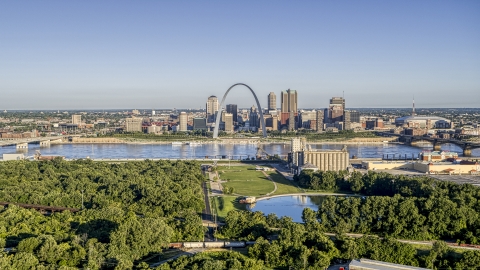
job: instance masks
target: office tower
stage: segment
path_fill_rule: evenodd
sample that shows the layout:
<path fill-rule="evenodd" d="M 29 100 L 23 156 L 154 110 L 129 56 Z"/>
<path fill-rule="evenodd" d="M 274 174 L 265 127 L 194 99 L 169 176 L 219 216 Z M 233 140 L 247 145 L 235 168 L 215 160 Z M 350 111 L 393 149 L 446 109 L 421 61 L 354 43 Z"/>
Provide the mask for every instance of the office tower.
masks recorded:
<path fill-rule="evenodd" d="M 289 122 L 292 112 L 294 117 L 298 115 L 297 110 L 297 91 L 288 89 L 289 90 L 283 91 L 282 90 L 281 97 L 281 125 L 286 125 L 288 124 L 288 129 L 291 130 L 291 128 L 295 129 L 295 121 L 293 117 Z"/>
<path fill-rule="evenodd" d="M 194 118 L 193 121 L 193 130 L 207 130 L 206 119 L 207 118 Z"/>
<path fill-rule="evenodd" d="M 264 114 L 264 117 L 267 130 L 274 130 L 274 131 L 278 130 L 278 115 L 266 114 Z"/>
<path fill-rule="evenodd" d="M 345 101 L 346 100 L 341 97 L 332 97 L 332 99 L 330 99 L 329 112 L 328 116 L 329 120 L 330 123 L 341 122 L 345 121 L 344 120 Z"/>
<path fill-rule="evenodd" d="M 290 112 L 292 111 L 296 113 L 297 111 L 297 91 L 288 89 L 289 90 L 283 91 L 282 90 L 281 101 L 281 111 L 282 113 L 286 112 Z"/>
<path fill-rule="evenodd" d="M 75 124 L 80 125 L 81 123 L 81 115 L 72 115 L 72 124 Z"/>
<path fill-rule="evenodd" d="M 155 116 L 156 113 L 155 110 L 152 110 L 152 111 L 151 115 L 154 116 Z"/>
<path fill-rule="evenodd" d="M 226 107 L 226 112 L 232 114 L 233 116 L 233 122 L 238 122 L 238 114 L 237 105 L 235 104 L 227 104 Z"/>
<path fill-rule="evenodd" d="M 276 110 L 276 96 L 274 92 L 270 92 L 268 96 L 268 110 L 271 111 Z"/>
<path fill-rule="evenodd" d="M 132 114 L 135 115 L 136 115 L 140 114 L 139 110 L 135 109 L 133 111 L 132 109 Z"/>
<path fill-rule="evenodd" d="M 351 112 L 346 110 L 344 112 L 344 124 L 345 130 L 349 130 L 352 129 L 351 126 Z"/>
<path fill-rule="evenodd" d="M 321 132 L 323 131 L 324 123 L 324 110 L 317 110 L 316 113 L 316 130 L 317 132 Z"/>
<path fill-rule="evenodd" d="M 125 123 L 126 121 L 126 131 L 129 132 L 142 132 L 142 122 L 143 122 L 142 118 L 139 118 L 133 117 L 131 118 L 126 118 Z"/>
<path fill-rule="evenodd" d="M 186 112 L 181 112 L 179 116 L 179 127 L 178 131 L 187 131 L 188 116 Z"/>
<path fill-rule="evenodd" d="M 259 115 L 257 109 L 256 110 L 255 106 L 252 106 L 250 110 L 249 117 L 249 123 L 250 127 L 259 127 Z"/>
<path fill-rule="evenodd" d="M 315 129 L 315 125 L 314 124 L 316 121 L 316 111 L 312 110 L 313 111 L 309 111 L 301 110 L 300 113 L 300 120 L 298 121 L 299 125 L 297 126 L 307 129 Z"/>
<path fill-rule="evenodd" d="M 226 113 L 222 115 L 222 119 L 224 123 L 224 128 L 225 132 L 229 133 L 233 133 L 234 132 L 233 119 L 233 114 L 229 113 Z"/>
<path fill-rule="evenodd" d="M 206 113 L 207 121 L 210 122 L 214 122 L 215 118 L 215 114 L 219 109 L 218 97 L 212 95 L 207 99 L 206 108 Z"/>
<path fill-rule="evenodd" d="M 295 130 L 296 128 L 295 123 L 296 123 L 295 119 L 295 115 L 293 111 L 291 112 L 289 112 L 288 126 L 288 130 L 291 131 Z"/>
<path fill-rule="evenodd" d="M 352 125 L 352 123 L 360 124 L 360 113 L 357 111 L 353 111 L 345 110 L 344 114 L 344 118 L 345 128 L 347 130 L 353 129 L 356 125 Z"/>

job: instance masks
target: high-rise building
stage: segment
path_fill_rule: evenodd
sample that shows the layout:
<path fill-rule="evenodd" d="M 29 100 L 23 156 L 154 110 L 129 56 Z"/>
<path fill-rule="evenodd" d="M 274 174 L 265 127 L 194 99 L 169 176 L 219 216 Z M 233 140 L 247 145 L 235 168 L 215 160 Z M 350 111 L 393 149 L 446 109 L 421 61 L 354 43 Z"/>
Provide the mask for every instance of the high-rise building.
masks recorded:
<path fill-rule="evenodd" d="M 341 97 L 332 97 L 332 99 L 330 99 L 330 102 L 328 114 L 329 122 L 331 123 L 340 122 L 344 122 L 345 99 Z"/>
<path fill-rule="evenodd" d="M 80 125 L 81 123 L 81 115 L 72 115 L 72 124 L 75 124 Z"/>
<path fill-rule="evenodd" d="M 249 123 L 250 127 L 259 127 L 259 115 L 257 110 L 255 106 L 252 106 L 250 110 L 249 117 Z"/>
<path fill-rule="evenodd" d="M 270 92 L 268 96 L 268 110 L 271 111 L 276 110 L 276 96 L 274 92 Z"/>
<path fill-rule="evenodd" d="M 296 128 L 295 121 L 294 117 L 298 116 L 297 107 L 297 92 L 298 91 L 289 89 L 285 91 L 282 91 L 281 96 L 281 124 L 284 125 L 288 125 L 288 129 L 291 130 Z M 293 117 L 294 118 L 290 119 L 291 115 L 292 112 L 293 113 Z"/>
<path fill-rule="evenodd" d="M 301 110 L 300 115 L 299 127 L 300 126 L 306 129 L 315 129 L 315 126 L 311 126 L 313 125 L 311 124 L 316 122 L 316 111 L 312 110 L 313 111 L 309 111 Z"/>
<path fill-rule="evenodd" d="M 237 105 L 235 104 L 227 104 L 226 107 L 226 112 L 231 114 L 233 115 L 232 120 L 233 118 L 233 122 L 238 122 L 238 114 Z"/>
<path fill-rule="evenodd" d="M 286 112 L 290 112 L 292 111 L 296 113 L 297 111 L 297 91 L 288 89 L 289 90 L 283 91 L 282 90 L 281 101 L 281 111 L 282 113 Z"/>
<path fill-rule="evenodd" d="M 179 116 L 179 127 L 178 131 L 187 131 L 188 129 L 187 122 L 188 124 L 188 114 L 185 112 L 181 112 Z"/>
<path fill-rule="evenodd" d="M 214 122 L 215 118 L 215 114 L 219 109 L 218 97 L 212 95 L 207 99 L 206 108 L 206 113 L 207 121 L 210 122 Z"/>
<path fill-rule="evenodd" d="M 126 131 L 129 132 L 142 132 L 142 125 L 143 119 L 141 118 L 131 117 L 133 118 L 126 118 L 125 123 L 126 121 Z"/>
<path fill-rule="evenodd" d="M 288 130 L 291 131 L 295 130 L 296 128 L 295 114 L 292 110 L 290 113 L 289 111 L 288 126 Z"/>
<path fill-rule="evenodd" d="M 233 118 L 233 114 L 229 113 L 224 113 L 226 114 L 223 114 L 224 129 L 226 133 L 233 133 L 234 131 Z"/>
<path fill-rule="evenodd" d="M 207 130 L 206 119 L 207 118 L 194 118 L 193 121 L 193 130 Z"/>
<path fill-rule="evenodd" d="M 267 130 L 274 130 L 274 131 L 278 130 L 278 115 L 266 114 L 264 114 L 264 117 Z"/>
<path fill-rule="evenodd" d="M 316 126 L 315 130 L 318 132 L 322 132 L 323 131 L 324 123 L 324 110 L 322 109 L 316 111 Z"/>
<path fill-rule="evenodd" d="M 344 115 L 344 121 L 345 129 L 348 130 L 355 128 L 353 127 L 355 126 L 351 124 L 354 123 L 360 123 L 360 113 L 357 111 L 355 111 L 345 110 Z"/>

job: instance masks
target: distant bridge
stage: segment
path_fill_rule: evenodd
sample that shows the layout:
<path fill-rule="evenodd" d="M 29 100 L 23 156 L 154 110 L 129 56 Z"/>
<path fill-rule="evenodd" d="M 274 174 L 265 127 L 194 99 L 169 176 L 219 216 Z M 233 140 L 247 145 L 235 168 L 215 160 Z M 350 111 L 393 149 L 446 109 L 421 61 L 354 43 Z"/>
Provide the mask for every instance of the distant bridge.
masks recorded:
<path fill-rule="evenodd" d="M 41 147 L 46 147 L 50 146 L 51 143 L 58 143 L 63 142 L 63 140 L 67 139 L 73 136 L 52 136 L 50 137 L 44 137 L 22 138 L 4 138 L 0 139 L 0 148 L 1 146 L 5 146 L 16 145 L 17 150 L 18 149 L 28 149 L 28 144 L 40 144 Z"/>
<path fill-rule="evenodd" d="M 433 146 L 433 150 L 437 151 L 441 151 L 441 145 L 447 143 L 454 144 L 462 148 L 464 156 L 471 156 L 472 152 L 471 153 L 472 149 L 480 148 L 480 143 L 476 143 L 470 142 L 454 139 L 448 139 L 436 138 L 421 136 L 415 136 L 399 134 L 382 132 L 378 135 L 389 136 L 394 136 L 399 138 L 399 141 L 413 146 L 417 145 L 422 142 L 430 142 Z"/>

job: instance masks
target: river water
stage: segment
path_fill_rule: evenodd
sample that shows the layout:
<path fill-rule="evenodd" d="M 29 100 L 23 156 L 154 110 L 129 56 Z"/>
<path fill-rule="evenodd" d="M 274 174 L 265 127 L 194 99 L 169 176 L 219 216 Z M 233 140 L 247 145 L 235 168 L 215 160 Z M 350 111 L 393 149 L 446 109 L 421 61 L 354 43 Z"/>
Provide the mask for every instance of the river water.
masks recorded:
<path fill-rule="evenodd" d="M 158 144 L 63 144 L 55 145 L 40 148 L 39 144 L 29 144 L 28 150 L 18 150 L 13 146 L 0 147 L 0 156 L 5 153 L 23 153 L 28 156 L 33 156 L 36 150 L 40 151 L 42 155 L 57 155 L 66 157 L 68 159 L 76 159 L 89 157 L 95 159 L 140 158 L 180 158 L 184 159 L 195 158 L 223 158 L 242 159 L 255 156 L 257 151 L 257 144 L 222 144 L 208 143 L 210 144 L 186 145 Z M 382 158 L 388 154 L 390 158 L 394 155 L 411 158 L 412 156 L 417 157 L 418 153 L 424 150 L 432 150 L 431 145 L 426 145 L 422 148 L 398 144 L 386 144 L 371 144 L 347 145 L 350 156 L 354 155 L 360 158 Z M 291 147 L 287 144 L 267 144 L 262 146 L 266 152 L 272 155 L 277 154 L 281 156 L 286 156 Z M 326 149 L 342 149 L 343 144 L 314 144 L 311 148 Z M 461 155 L 463 149 L 453 144 L 443 144 L 441 150 L 457 152 Z M 471 152 L 473 156 L 480 156 L 480 149 L 475 149 Z"/>

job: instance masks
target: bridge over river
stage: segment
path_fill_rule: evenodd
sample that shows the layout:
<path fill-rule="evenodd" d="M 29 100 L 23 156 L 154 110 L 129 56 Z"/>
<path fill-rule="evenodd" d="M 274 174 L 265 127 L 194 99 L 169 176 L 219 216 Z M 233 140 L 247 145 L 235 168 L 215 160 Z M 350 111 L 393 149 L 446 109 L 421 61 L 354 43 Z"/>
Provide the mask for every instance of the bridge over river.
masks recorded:
<path fill-rule="evenodd" d="M 0 147 L 5 146 L 16 145 L 17 150 L 18 149 L 26 149 L 28 148 L 28 144 L 40 144 L 41 147 L 47 147 L 51 144 L 59 143 L 63 143 L 65 141 L 63 140 L 68 140 L 71 135 L 68 136 L 57 136 L 43 137 L 21 138 L 6 138 L 0 139 Z"/>
<path fill-rule="evenodd" d="M 422 136 L 416 136 L 399 134 L 383 132 L 380 132 L 379 135 L 384 136 L 394 137 L 398 137 L 399 142 L 402 142 L 406 144 L 413 146 L 426 142 L 433 144 L 433 150 L 437 151 L 441 150 L 441 145 L 447 143 L 454 144 L 462 148 L 464 156 L 472 156 L 472 149 L 480 148 L 480 143 L 466 141 L 455 139 L 447 139 L 430 137 Z"/>

